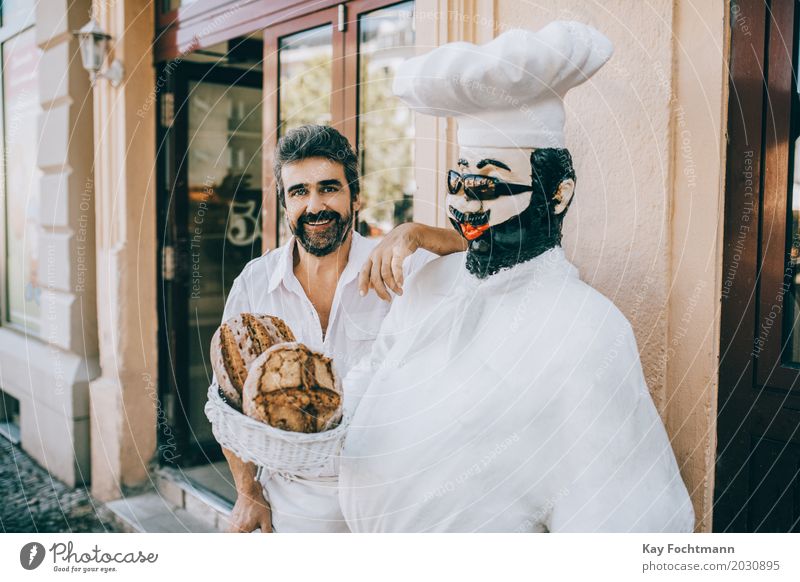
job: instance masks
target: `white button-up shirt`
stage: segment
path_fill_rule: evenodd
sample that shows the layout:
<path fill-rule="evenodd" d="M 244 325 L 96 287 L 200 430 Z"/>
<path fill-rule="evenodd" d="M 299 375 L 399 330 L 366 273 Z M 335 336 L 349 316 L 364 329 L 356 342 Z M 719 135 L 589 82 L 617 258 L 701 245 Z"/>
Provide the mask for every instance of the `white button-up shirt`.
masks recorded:
<path fill-rule="evenodd" d="M 372 291 L 362 298 L 358 291 L 358 273 L 377 243 L 354 232 L 348 262 L 338 281 L 330 312 L 327 329 L 324 336 L 318 314 L 294 274 L 294 236 L 285 244 L 248 263 L 234 282 L 226 302 L 223 321 L 244 312 L 269 314 L 282 318 L 292 330 L 297 340 L 312 349 L 333 358 L 336 372 L 342 380 L 358 361 L 369 354 L 390 306 Z M 289 479 L 264 472 L 261 478 L 266 497 L 271 505 L 274 531 L 331 532 L 348 530 L 339 508 L 337 489 L 339 480 L 334 476 L 317 480 Z M 408 277 L 436 255 L 420 249 L 405 260 L 404 273 Z M 351 409 L 354 405 L 345 390 L 344 406 Z"/>

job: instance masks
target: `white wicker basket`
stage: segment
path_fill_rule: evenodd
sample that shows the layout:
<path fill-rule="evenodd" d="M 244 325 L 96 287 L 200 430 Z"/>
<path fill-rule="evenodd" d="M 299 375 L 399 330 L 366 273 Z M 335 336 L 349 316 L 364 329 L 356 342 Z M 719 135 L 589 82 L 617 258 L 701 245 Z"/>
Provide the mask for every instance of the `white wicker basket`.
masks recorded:
<path fill-rule="evenodd" d="M 252 462 L 268 471 L 297 477 L 312 478 L 332 473 L 342 448 L 349 423 L 349 417 L 345 414 L 337 426 L 327 431 L 319 433 L 298 433 L 278 429 L 244 415 L 227 404 L 216 384 L 212 383 L 209 389 L 205 412 L 212 425 L 213 433 L 219 444 L 232 451 L 245 462 Z"/>

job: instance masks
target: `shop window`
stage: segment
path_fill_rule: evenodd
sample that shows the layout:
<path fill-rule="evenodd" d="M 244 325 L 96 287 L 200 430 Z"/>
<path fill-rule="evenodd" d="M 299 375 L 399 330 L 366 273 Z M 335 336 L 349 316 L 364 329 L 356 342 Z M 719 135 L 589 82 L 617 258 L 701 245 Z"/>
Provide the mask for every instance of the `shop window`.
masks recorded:
<path fill-rule="evenodd" d="M 14 27 L 21 27 L 31 23 L 35 16 L 36 7 L 39 1 L 23 0 L 3 0 L 0 3 L 2 6 L 1 12 L 2 26 L 7 28 Z"/>
<path fill-rule="evenodd" d="M 39 333 L 41 291 L 46 282 L 40 280 L 39 266 L 40 256 L 38 240 L 40 172 L 37 165 L 39 102 L 37 76 L 40 53 L 33 28 L 28 28 L 2 44 L 3 134 L 2 186 L 4 190 L 5 231 L 4 252 L 5 291 L 4 295 L 5 313 L 4 320 L 31 333 Z"/>
<path fill-rule="evenodd" d="M 37 166 L 37 131 L 39 111 L 37 76 L 39 53 L 33 29 L 28 29 L 5 43 L 2 48 L 4 159 L 6 250 L 5 254 L 6 276 L 6 321 L 19 325 L 32 332 L 38 332 L 42 284 L 38 275 L 39 252 L 38 248 L 39 202 L 39 182 L 40 172 Z"/>

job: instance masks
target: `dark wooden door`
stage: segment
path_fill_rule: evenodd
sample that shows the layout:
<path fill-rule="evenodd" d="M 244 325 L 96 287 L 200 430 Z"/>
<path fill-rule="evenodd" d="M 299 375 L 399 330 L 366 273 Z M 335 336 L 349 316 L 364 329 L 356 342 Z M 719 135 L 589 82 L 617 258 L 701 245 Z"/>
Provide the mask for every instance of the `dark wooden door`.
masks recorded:
<path fill-rule="evenodd" d="M 760 532 L 800 532 L 800 302 L 800 168 L 795 168 L 798 132 L 797 38 L 800 13 L 796 0 L 740 0 L 731 2 L 731 40 L 722 301 L 718 435 L 713 531 Z"/>

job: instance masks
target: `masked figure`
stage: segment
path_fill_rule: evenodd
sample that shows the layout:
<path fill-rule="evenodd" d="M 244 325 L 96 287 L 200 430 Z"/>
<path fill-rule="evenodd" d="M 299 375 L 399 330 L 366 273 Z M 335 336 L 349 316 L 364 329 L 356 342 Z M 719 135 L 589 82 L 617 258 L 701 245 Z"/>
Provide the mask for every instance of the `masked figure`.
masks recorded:
<path fill-rule="evenodd" d="M 403 296 L 396 298 L 371 355 L 344 380 L 360 396 L 341 461 L 340 496 L 343 513 L 352 531 L 693 531 L 694 513 L 665 430 L 647 389 L 631 325 L 611 301 L 581 281 L 560 246 L 562 220 L 573 198 L 576 183 L 571 156 L 563 145 L 564 94 L 596 72 L 612 56 L 611 42 L 596 30 L 575 22 L 554 22 L 536 33 L 520 30 L 508 31 L 486 45 L 451 43 L 403 64 L 396 79 L 394 93 L 422 114 L 458 117 L 460 160 L 447 176 L 447 215 L 469 243 L 467 252 L 434 260 L 406 282 Z"/>

